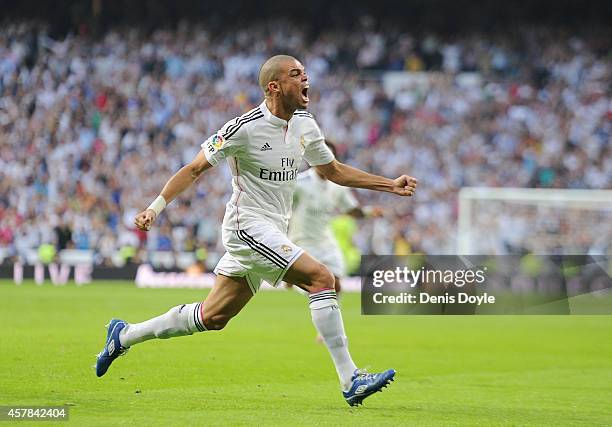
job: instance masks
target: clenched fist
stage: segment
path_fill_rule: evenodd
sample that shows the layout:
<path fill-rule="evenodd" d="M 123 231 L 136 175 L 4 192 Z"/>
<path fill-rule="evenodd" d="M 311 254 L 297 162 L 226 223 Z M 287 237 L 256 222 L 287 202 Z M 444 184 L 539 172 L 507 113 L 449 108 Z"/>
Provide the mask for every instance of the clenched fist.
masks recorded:
<path fill-rule="evenodd" d="M 135 216 L 135 224 L 138 229 L 145 231 L 149 231 L 153 222 L 155 221 L 157 214 L 151 209 L 147 209 Z"/>
<path fill-rule="evenodd" d="M 415 193 L 418 182 L 418 179 L 405 175 L 403 175 L 393 180 L 393 184 L 392 191 L 394 193 L 402 196 L 406 196 L 410 197 Z"/>

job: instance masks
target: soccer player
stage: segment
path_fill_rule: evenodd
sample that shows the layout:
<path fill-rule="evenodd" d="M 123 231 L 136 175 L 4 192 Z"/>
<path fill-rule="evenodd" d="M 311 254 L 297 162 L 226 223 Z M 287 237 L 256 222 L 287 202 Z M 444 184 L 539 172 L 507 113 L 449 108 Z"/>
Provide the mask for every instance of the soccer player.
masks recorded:
<path fill-rule="evenodd" d="M 299 166 L 303 158 L 330 180 L 340 185 L 388 192 L 403 196 L 413 196 L 417 185 L 417 179 L 403 175 L 394 180 L 369 174 L 336 161 L 324 142 L 324 137 L 312 116 L 304 110 L 308 105 L 308 77 L 302 64 L 292 56 L 278 55 L 268 59 L 261 68 L 258 80 L 266 98 L 258 107 L 230 121 L 202 144 L 202 149 L 191 162 L 170 178 L 155 201 L 135 218 L 135 225 L 142 230 L 148 230 L 162 210 L 206 171 L 226 159 L 231 169 L 233 194 L 226 206 L 222 229 L 222 238 L 226 252 L 214 270 L 217 275 L 213 288 L 204 301 L 176 306 L 160 316 L 138 323 L 131 324 L 119 319 L 112 319 L 109 324 L 105 346 L 97 357 L 96 376 L 104 375 L 113 361 L 134 345 L 153 338 L 168 338 L 221 329 L 249 302 L 264 280 L 275 286 L 282 280 L 299 285 L 309 293 L 309 304 L 313 323 L 323 338 L 336 368 L 345 400 L 352 406 L 362 403 L 363 399 L 385 387 L 394 377 L 395 371 L 391 369 L 375 375 L 357 369 L 350 355 L 342 319 L 337 303 L 333 275 L 326 267 L 288 239 L 286 233 Z"/>

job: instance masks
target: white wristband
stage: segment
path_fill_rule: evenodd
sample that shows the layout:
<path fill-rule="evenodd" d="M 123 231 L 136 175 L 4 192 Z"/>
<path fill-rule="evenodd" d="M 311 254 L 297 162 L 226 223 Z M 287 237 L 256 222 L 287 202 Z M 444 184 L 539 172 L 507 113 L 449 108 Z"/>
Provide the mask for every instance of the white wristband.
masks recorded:
<path fill-rule="evenodd" d="M 147 209 L 151 209 L 155 212 L 157 216 L 161 213 L 166 206 L 166 201 L 163 196 L 159 195 L 150 205 Z"/>

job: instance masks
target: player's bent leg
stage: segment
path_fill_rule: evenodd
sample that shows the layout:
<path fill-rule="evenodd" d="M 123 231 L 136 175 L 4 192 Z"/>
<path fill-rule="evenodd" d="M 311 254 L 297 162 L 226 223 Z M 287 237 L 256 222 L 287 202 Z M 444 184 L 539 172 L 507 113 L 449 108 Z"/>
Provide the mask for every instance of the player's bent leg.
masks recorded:
<path fill-rule="evenodd" d="M 336 293 L 334 287 L 334 276 L 326 267 L 317 261 L 305 252 L 291 267 L 285 277 L 285 281 L 298 284 L 309 292 L 309 305 L 313 323 L 321 336 L 333 360 L 343 390 L 349 390 L 354 372 L 357 368 L 350 356 L 348 349 L 348 340 L 345 333 L 341 314 L 337 302 Z"/>
<path fill-rule="evenodd" d="M 239 277 L 231 277 L 218 274 L 213 288 L 202 304 L 202 318 L 204 325 L 207 330 L 219 330 L 224 328 L 231 318 L 238 314 L 253 296 L 251 291 L 245 278 Z"/>
<path fill-rule="evenodd" d="M 360 405 L 365 398 L 382 389 L 394 378 L 395 371 L 391 369 L 381 373 L 369 374 L 363 370 L 358 370 L 348 351 L 348 340 L 345 333 L 343 322 L 335 291 L 336 279 L 332 273 L 323 265 L 304 252 L 294 263 L 285 276 L 284 280 L 290 283 L 298 284 L 303 288 L 309 291 L 309 302 L 313 323 L 328 349 L 336 368 L 345 399 L 350 406 Z"/>
<path fill-rule="evenodd" d="M 317 292 L 324 290 L 334 290 L 335 283 L 333 274 L 322 264 L 307 253 L 305 251 L 290 267 L 284 277 L 284 281 L 289 283 L 298 285 L 310 293 Z"/>
<path fill-rule="evenodd" d="M 338 301 L 340 300 L 340 294 L 341 288 L 340 279 L 338 276 L 334 275 L 334 281 L 335 281 L 334 285 Z M 320 344 L 324 344 L 324 340 L 321 334 L 317 333 L 317 336 L 315 337 L 315 341 Z"/>
<path fill-rule="evenodd" d="M 212 290 L 203 303 L 183 304 L 172 308 L 163 314 L 140 323 L 131 324 L 119 319 L 112 319 L 108 326 L 108 331 L 104 349 L 98 355 L 96 365 L 96 373 L 99 377 L 104 375 L 114 360 L 119 356 L 125 354 L 131 346 L 154 338 L 163 339 L 187 335 L 208 330 L 220 330 L 226 325 L 228 321 L 240 311 L 252 297 L 252 293 L 245 279 L 237 277 L 229 277 L 218 275 Z"/>

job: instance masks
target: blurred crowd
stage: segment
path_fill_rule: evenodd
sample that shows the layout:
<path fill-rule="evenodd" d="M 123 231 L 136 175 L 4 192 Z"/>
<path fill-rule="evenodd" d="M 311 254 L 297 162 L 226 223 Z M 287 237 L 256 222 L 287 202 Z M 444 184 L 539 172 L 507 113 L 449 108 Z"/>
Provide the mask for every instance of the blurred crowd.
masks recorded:
<path fill-rule="evenodd" d="M 200 247 L 221 254 L 220 224 L 231 189 L 229 169 L 224 165 L 214 169 L 164 212 L 156 228 L 147 234 L 134 230 L 133 217 L 156 197 L 168 177 L 196 155 L 202 142 L 228 120 L 259 104 L 262 98 L 256 77 L 263 60 L 276 53 L 291 53 L 305 64 L 311 83 L 310 108 L 328 138 L 337 144 L 341 161 L 390 178 L 407 172 L 421 181 L 416 198 L 399 200 L 390 195 L 356 191 L 361 203 L 385 206 L 385 218 L 360 223 L 353 240 L 363 253 L 387 254 L 421 251 L 429 253 L 455 253 L 458 191 L 463 186 L 574 188 L 612 189 L 611 133 L 612 129 L 612 33 L 587 29 L 578 37 L 553 28 L 519 28 L 513 33 L 455 35 L 411 34 L 409 30 L 382 26 L 366 16 L 354 30 L 333 29 L 316 34 L 295 23 L 263 22 L 219 32 L 186 22 L 171 30 L 144 31 L 137 28 L 118 28 L 96 38 L 74 33 L 60 39 L 52 39 L 44 26 L 28 22 L 5 25 L 0 29 L 0 245 L 16 255 L 47 242 L 62 248 L 95 249 L 97 262 L 107 263 L 119 249 L 190 251 Z M 423 72 L 417 84 L 405 86 L 387 85 L 385 71 Z"/>

